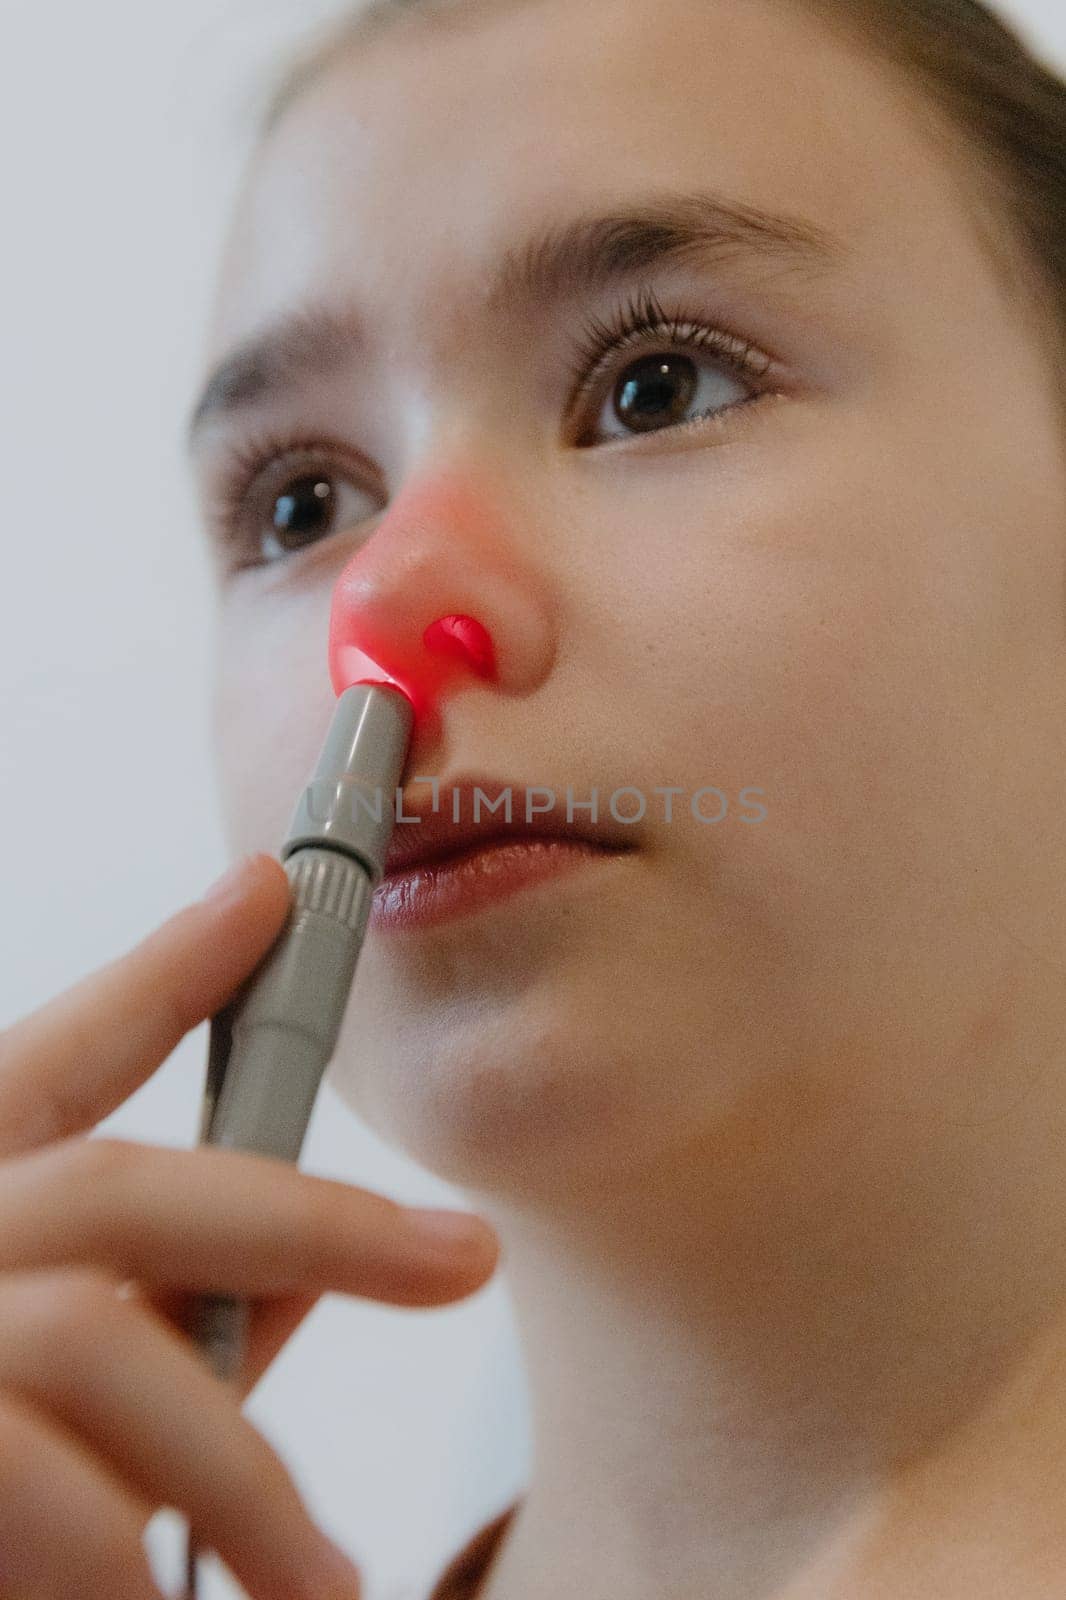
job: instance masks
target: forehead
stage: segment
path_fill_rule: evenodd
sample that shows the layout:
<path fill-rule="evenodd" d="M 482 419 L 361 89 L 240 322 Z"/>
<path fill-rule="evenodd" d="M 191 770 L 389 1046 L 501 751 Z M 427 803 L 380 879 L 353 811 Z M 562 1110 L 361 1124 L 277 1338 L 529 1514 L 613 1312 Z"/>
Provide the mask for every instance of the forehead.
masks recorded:
<path fill-rule="evenodd" d="M 462 283 L 466 305 L 504 247 L 545 220 L 656 189 L 710 189 L 762 208 L 800 215 L 845 236 L 859 257 L 884 261 L 884 251 L 905 251 L 907 234 L 928 234 L 930 216 L 944 206 L 946 173 L 919 115 L 922 103 L 877 59 L 830 33 L 800 6 L 781 0 L 533 0 L 521 5 L 477 6 L 464 21 L 405 18 L 336 58 L 295 101 L 254 159 L 234 214 L 215 303 L 212 346 L 229 346 L 290 307 L 349 286 L 374 314 L 404 291 L 406 305 L 431 313 L 442 282 Z"/>

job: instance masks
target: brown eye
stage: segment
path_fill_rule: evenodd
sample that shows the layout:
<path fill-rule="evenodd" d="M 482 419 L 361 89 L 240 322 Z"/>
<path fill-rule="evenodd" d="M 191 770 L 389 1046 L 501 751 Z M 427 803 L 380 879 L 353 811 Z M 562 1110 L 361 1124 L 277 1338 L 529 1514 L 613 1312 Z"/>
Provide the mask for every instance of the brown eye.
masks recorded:
<path fill-rule="evenodd" d="M 264 496 L 266 517 L 259 536 L 259 556 L 264 561 L 277 560 L 313 544 L 376 513 L 379 508 L 368 491 L 359 488 L 342 475 L 317 470 L 291 477 L 281 483 L 279 492 L 269 492 Z"/>
<path fill-rule="evenodd" d="M 767 380 L 777 363 L 740 335 L 704 323 L 688 308 L 667 311 L 648 289 L 605 322 L 592 316 L 571 369 L 572 396 L 567 408 L 568 423 L 578 416 L 592 427 L 580 426 L 575 442 L 583 448 L 655 433 L 677 435 L 699 429 L 695 437 L 721 442 L 729 425 L 742 425 L 741 412 L 750 413 L 762 399 L 779 397 Z"/>
<path fill-rule="evenodd" d="M 321 474 L 303 476 L 293 482 L 286 493 L 280 495 L 274 500 L 271 535 L 284 550 L 296 549 L 330 531 L 334 512 L 336 495 L 332 482 Z"/>
<path fill-rule="evenodd" d="M 693 360 L 688 356 L 676 354 L 654 354 L 632 363 L 621 376 L 615 388 L 614 397 L 615 414 L 635 431 L 644 432 L 660 427 L 669 427 L 684 419 L 684 415 L 698 387 L 698 374 Z"/>
<path fill-rule="evenodd" d="M 697 358 L 683 353 L 666 351 L 643 356 L 625 366 L 602 408 L 599 423 L 600 437 L 606 440 L 690 426 L 704 419 L 717 419 L 728 411 L 751 400 L 751 386 L 725 368 L 723 362 L 701 352 Z"/>

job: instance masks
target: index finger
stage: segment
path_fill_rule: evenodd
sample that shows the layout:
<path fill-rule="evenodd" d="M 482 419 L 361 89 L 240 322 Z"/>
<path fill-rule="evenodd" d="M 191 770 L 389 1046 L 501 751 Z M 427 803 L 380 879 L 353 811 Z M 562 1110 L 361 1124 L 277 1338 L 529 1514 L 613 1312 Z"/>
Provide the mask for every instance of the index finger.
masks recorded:
<path fill-rule="evenodd" d="M 273 945 L 292 904 L 288 877 L 277 859 L 263 852 L 245 859 L 204 898 L 181 909 L 130 950 L 0 1032 L 0 1156 L 18 1154 L 90 1128 L 131 1095 L 167 1057 L 187 1032 L 220 1009 Z"/>

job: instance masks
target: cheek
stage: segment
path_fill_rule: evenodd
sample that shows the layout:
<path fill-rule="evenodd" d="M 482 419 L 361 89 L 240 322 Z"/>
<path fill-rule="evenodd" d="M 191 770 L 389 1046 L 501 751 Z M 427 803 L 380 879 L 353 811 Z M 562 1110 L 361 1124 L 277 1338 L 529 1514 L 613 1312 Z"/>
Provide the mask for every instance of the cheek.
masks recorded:
<path fill-rule="evenodd" d="M 768 816 L 762 824 L 676 831 L 669 847 L 742 868 L 747 860 L 772 894 L 790 882 L 798 895 L 815 892 L 829 912 L 878 891 L 901 894 L 901 863 L 947 870 L 963 819 L 972 827 L 987 736 L 987 710 L 973 666 L 982 655 L 993 579 L 951 529 L 959 509 L 933 473 L 894 473 L 890 454 L 871 451 L 868 416 L 831 427 L 815 415 L 805 427 L 816 439 L 776 430 L 774 447 L 742 445 L 666 458 L 667 470 L 636 474 L 621 517 L 607 518 L 615 560 L 597 573 L 596 615 L 626 619 L 633 641 L 605 625 L 597 643 L 603 680 L 630 685 L 605 711 L 616 720 L 615 738 L 640 739 L 642 768 L 652 783 L 715 784 L 731 797 L 759 787 Z"/>

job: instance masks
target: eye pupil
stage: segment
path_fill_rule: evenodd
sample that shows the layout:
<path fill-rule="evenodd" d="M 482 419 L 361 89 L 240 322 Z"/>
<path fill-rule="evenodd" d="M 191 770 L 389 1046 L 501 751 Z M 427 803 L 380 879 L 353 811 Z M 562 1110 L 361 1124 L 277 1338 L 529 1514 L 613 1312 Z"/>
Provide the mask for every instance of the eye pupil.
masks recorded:
<path fill-rule="evenodd" d="M 690 358 L 676 354 L 656 354 L 642 358 L 630 366 L 619 380 L 615 393 L 615 404 L 619 417 L 639 432 L 663 426 L 664 418 L 667 425 L 679 419 L 691 402 L 698 380 L 694 364 Z"/>
<path fill-rule="evenodd" d="M 334 491 L 330 481 L 319 476 L 305 476 L 293 481 L 287 493 L 276 498 L 273 519 L 273 529 L 278 542 L 286 549 L 295 548 L 321 535 L 328 528 L 333 509 Z"/>

